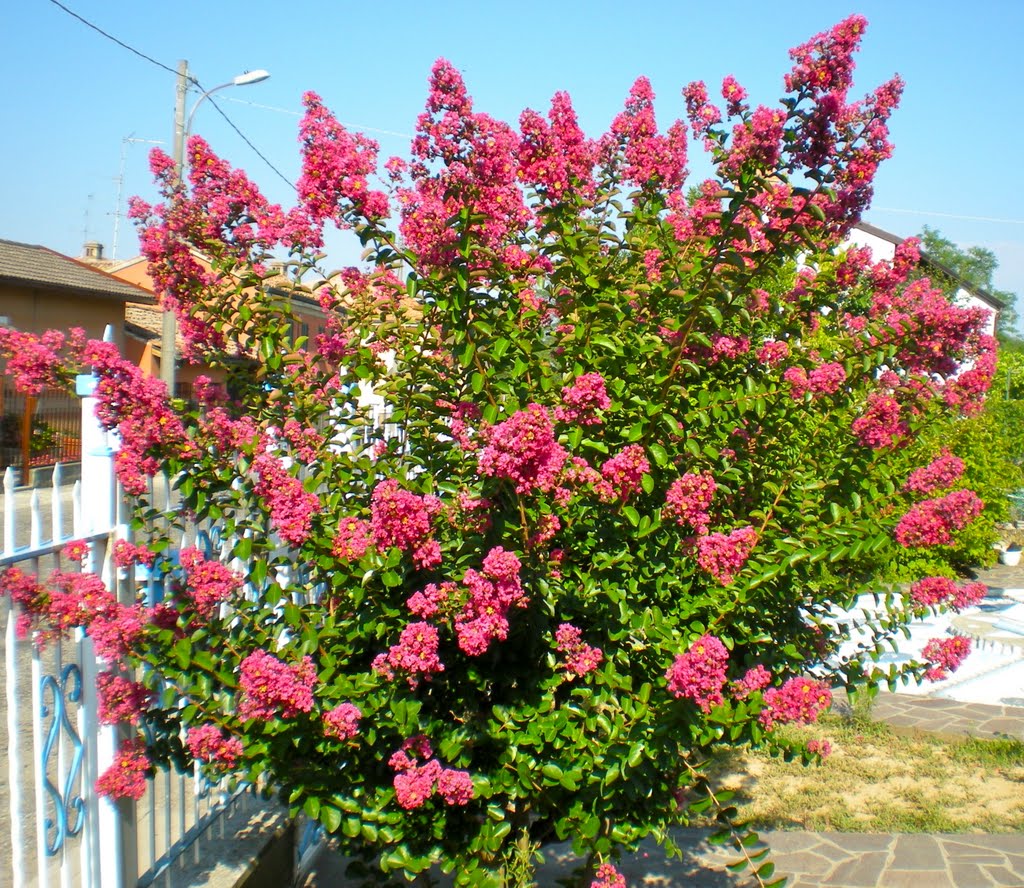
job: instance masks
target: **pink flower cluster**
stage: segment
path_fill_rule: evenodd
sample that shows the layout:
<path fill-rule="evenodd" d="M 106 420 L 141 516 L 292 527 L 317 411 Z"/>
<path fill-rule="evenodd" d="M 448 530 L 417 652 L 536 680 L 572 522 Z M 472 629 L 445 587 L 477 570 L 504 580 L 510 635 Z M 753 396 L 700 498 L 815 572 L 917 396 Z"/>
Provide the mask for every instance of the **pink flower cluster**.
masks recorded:
<path fill-rule="evenodd" d="M 734 360 L 746 356 L 750 351 L 750 342 L 749 337 L 717 334 L 712 337 L 710 362 L 715 363 L 724 359 Z"/>
<path fill-rule="evenodd" d="M 446 60 L 438 59 L 432 67 L 427 109 L 418 119 L 412 147 L 413 162 L 409 169 L 415 185 L 398 190 L 401 204 L 401 235 L 425 265 L 438 267 L 448 265 L 456 255 L 457 230 L 447 222 L 465 209 L 485 220 L 474 228 L 474 242 L 480 252 L 500 253 L 505 262 L 515 265 L 524 257 L 518 245 L 518 234 L 531 218 L 517 180 L 519 172 L 516 154 L 520 141 L 510 127 L 484 114 L 475 113 L 460 73 Z M 430 166 L 436 161 L 442 165 L 436 174 L 430 175 Z"/>
<path fill-rule="evenodd" d="M 404 810 L 413 810 L 422 806 L 437 792 L 449 806 L 464 806 L 472 800 L 474 791 L 472 779 L 468 772 L 443 767 L 433 755 L 432 746 L 424 735 L 418 735 L 403 742 L 402 747 L 391 756 L 388 764 L 396 773 L 393 782 L 398 803 Z"/>
<path fill-rule="evenodd" d="M 565 671 L 572 678 L 584 676 L 597 669 L 603 658 L 603 653 L 600 648 L 589 646 L 582 641 L 582 633 L 579 628 L 569 623 L 561 623 L 555 633 L 556 649 L 565 656 Z"/>
<path fill-rule="evenodd" d="M 99 656 L 110 662 L 117 661 L 128 655 L 142 638 L 147 620 L 147 614 L 140 605 L 128 606 L 112 601 L 88 621 L 88 633 Z"/>
<path fill-rule="evenodd" d="M 623 174 L 624 179 L 639 188 L 662 187 L 666 192 L 679 188 L 686 179 L 686 129 L 682 121 L 675 121 L 664 136 L 658 133 L 654 108 L 654 93 L 649 80 L 642 76 L 633 83 L 623 111 L 613 121 L 609 135 L 624 145 L 625 167 Z"/>
<path fill-rule="evenodd" d="M 347 226 L 347 217 L 352 211 L 371 219 L 383 218 L 389 213 L 386 194 L 368 188 L 368 177 L 376 171 L 377 143 L 359 133 L 349 133 L 324 106 L 319 96 L 308 91 L 303 97 L 306 113 L 300 124 L 303 157 L 302 174 L 296 186 L 303 206 L 311 221 L 319 227 L 329 218 L 341 227 Z"/>
<path fill-rule="evenodd" d="M 709 472 L 684 474 L 671 485 L 666 494 L 666 504 L 663 511 L 666 516 L 675 520 L 678 524 L 691 526 L 698 535 L 704 535 L 708 533 L 710 518 L 709 510 L 712 503 L 717 486 L 713 477 Z"/>
<path fill-rule="evenodd" d="M 940 289 L 932 286 L 929 280 L 924 278 L 913 281 L 902 290 L 881 290 L 875 293 L 871 314 L 884 321 L 899 345 L 897 361 L 907 372 L 930 378 L 936 376 L 948 379 L 956 376 L 965 362 L 976 359 L 989 352 L 989 340 L 982 333 L 986 312 L 980 308 L 963 307 L 951 304 Z M 967 389 L 959 391 L 958 398 L 979 396 L 987 390 L 991 378 L 987 370 L 980 377 L 966 379 Z"/>
<path fill-rule="evenodd" d="M 313 518 L 320 510 L 320 503 L 316 494 L 306 491 L 301 481 L 289 473 L 278 457 L 270 453 L 261 452 L 253 462 L 252 469 L 256 477 L 254 492 L 266 502 L 269 508 L 271 521 L 276 531 L 285 542 L 296 547 L 301 546 L 308 538 L 311 532 Z"/>
<path fill-rule="evenodd" d="M 219 605 L 226 603 L 242 588 L 243 578 L 219 561 L 207 560 L 197 548 L 191 547 L 180 551 L 180 562 L 184 572 L 184 583 L 199 616 L 208 618 Z"/>
<path fill-rule="evenodd" d="M 437 497 L 416 495 L 403 489 L 395 479 L 387 479 L 377 484 L 373 491 L 371 505 L 371 531 L 375 545 L 382 551 L 393 546 L 412 555 L 414 563 L 420 568 L 436 567 L 441 561 L 441 552 L 439 544 L 432 536 L 432 525 L 435 515 L 441 510 L 441 504 Z"/>
<path fill-rule="evenodd" d="M 581 425 L 593 425 L 600 424 L 601 420 L 596 411 L 608 410 L 612 403 L 607 395 L 604 378 L 598 373 L 588 373 L 577 377 L 571 386 L 562 387 L 562 404 L 555 408 L 555 417 L 558 421 L 568 423 L 577 423 Z"/>
<path fill-rule="evenodd" d="M 116 565 L 121 568 L 129 568 L 136 564 L 141 564 L 149 568 L 154 566 L 156 559 L 156 553 L 143 546 L 137 546 L 125 540 L 118 540 L 114 543 L 113 552 L 113 559 Z"/>
<path fill-rule="evenodd" d="M 408 624 L 402 631 L 398 643 L 392 646 L 387 653 L 378 655 L 373 661 L 372 668 L 378 673 L 392 680 L 396 674 L 403 675 L 411 687 L 415 688 L 422 678 L 431 676 L 444 670 L 444 664 L 439 660 L 438 652 L 440 639 L 437 628 L 427 622 L 416 622 Z"/>
<path fill-rule="evenodd" d="M 518 179 L 541 190 L 548 202 L 557 203 L 575 190 L 585 196 L 592 194 L 594 187 L 592 168 L 595 160 L 595 147 L 580 128 L 568 94 L 557 91 L 552 100 L 547 121 L 533 110 L 525 110 L 520 117 L 521 137 L 518 150 Z"/>
<path fill-rule="evenodd" d="M 439 613 L 442 609 L 447 607 L 459 590 L 458 584 L 449 581 L 438 584 L 431 583 L 411 595 L 406 602 L 408 608 L 412 613 L 425 619 L 430 619 Z"/>
<path fill-rule="evenodd" d="M 640 490 L 643 476 L 650 472 L 650 465 L 640 444 L 631 444 L 605 462 L 601 468 L 602 481 L 597 484 L 598 494 L 602 501 L 609 502 L 625 500 Z"/>
<path fill-rule="evenodd" d="M 190 728 L 187 733 L 186 740 L 191 755 L 195 759 L 230 770 L 235 768 L 244 751 L 243 740 L 233 736 L 225 737 L 221 730 L 211 723 Z"/>
<path fill-rule="evenodd" d="M 876 392 L 869 395 L 865 413 L 852 422 L 852 430 L 861 444 L 876 450 L 894 445 L 908 434 L 909 426 L 902 418 L 899 404 L 892 396 Z"/>
<path fill-rule="evenodd" d="M 860 15 L 852 15 L 828 31 L 816 35 L 805 43 L 791 50 L 790 55 L 796 63 L 791 73 L 786 75 L 786 89 L 790 92 L 806 90 L 812 93 L 845 92 L 851 86 L 854 63 L 852 57 L 867 26 L 867 19 Z"/>
<path fill-rule="evenodd" d="M 239 686 L 241 694 L 237 704 L 238 716 L 244 721 L 253 719 L 266 720 L 291 718 L 310 711 L 313 707 L 313 688 L 317 679 L 316 669 L 311 658 L 307 656 L 297 663 L 287 663 L 263 650 L 256 650 L 241 661 Z"/>
<path fill-rule="evenodd" d="M 482 656 L 493 641 L 503 641 L 507 638 L 509 626 L 508 615 L 512 609 L 526 607 L 520 576 L 521 563 L 515 554 L 500 547 L 494 547 L 485 558 L 480 572 L 468 568 L 462 582 L 468 591 L 468 598 L 460 613 L 454 618 L 459 647 L 470 656 Z"/>
<path fill-rule="evenodd" d="M 62 551 L 62 555 L 72 561 L 83 564 L 89 553 L 89 544 L 83 540 L 72 540 L 65 545 Z"/>
<path fill-rule="evenodd" d="M 931 664 L 924 674 L 925 678 L 931 681 L 939 681 L 947 678 L 949 673 L 956 671 L 970 653 L 972 645 L 969 637 L 957 635 L 944 639 L 931 639 L 925 646 L 922 652 L 923 658 Z"/>
<path fill-rule="evenodd" d="M 806 747 L 808 752 L 814 755 L 818 755 L 822 758 L 826 758 L 831 754 L 832 750 L 830 742 L 824 739 L 812 739 L 807 742 Z"/>
<path fill-rule="evenodd" d="M 358 734 L 359 722 L 362 717 L 362 712 L 358 707 L 349 702 L 345 702 L 324 713 L 323 717 L 324 735 L 335 739 L 344 740 L 352 739 Z"/>
<path fill-rule="evenodd" d="M 480 474 L 506 479 L 514 484 L 516 492 L 522 494 L 535 490 L 548 491 L 555 486 L 569 454 L 555 441 L 554 430 L 548 411 L 539 404 L 532 403 L 506 420 L 485 431 L 486 446 L 480 454 L 478 465 Z"/>
<path fill-rule="evenodd" d="M 765 707 L 760 714 L 760 720 L 767 729 L 778 723 L 795 723 L 808 724 L 816 721 L 820 713 L 828 708 L 832 702 L 832 695 L 828 686 L 822 681 L 804 677 L 795 677 L 786 681 L 781 687 L 768 689 L 764 694 Z"/>
<path fill-rule="evenodd" d="M 778 340 L 768 340 L 762 345 L 757 354 L 758 361 L 768 367 L 774 367 L 780 364 L 788 357 L 790 352 L 788 344 L 784 341 Z"/>
<path fill-rule="evenodd" d="M 737 177 L 744 168 L 750 167 L 762 173 L 774 171 L 779 161 L 786 114 L 780 109 L 772 109 L 762 105 L 756 108 L 747 121 L 738 122 L 733 128 L 731 146 L 722 163 L 721 171 L 732 178 Z"/>
<path fill-rule="evenodd" d="M 114 761 L 110 766 L 96 781 L 95 788 L 97 793 L 112 799 L 129 798 L 137 801 L 145 794 L 147 786 L 147 775 L 152 765 L 146 755 L 146 745 L 142 738 L 134 738 L 123 741 L 115 756 Z"/>
<path fill-rule="evenodd" d="M 17 638 L 22 640 L 27 638 L 40 616 L 47 613 L 49 601 L 48 591 L 39 584 L 35 575 L 26 574 L 17 567 L 8 567 L 0 573 L 0 596 L 10 597 L 12 604 L 12 611 L 16 605 L 17 615 L 15 626 Z"/>
<path fill-rule="evenodd" d="M 325 438 L 314 429 L 304 426 L 294 419 L 287 419 L 281 430 L 281 436 L 288 442 L 290 455 L 301 465 L 309 465 L 317 461 L 320 456 L 320 451 L 325 442 Z"/>
<path fill-rule="evenodd" d="M 948 545 L 953 541 L 953 533 L 961 530 L 974 520 L 984 507 L 984 502 L 972 491 L 964 489 L 952 492 L 940 498 L 924 500 L 912 506 L 897 524 L 894 534 L 898 543 L 906 548 Z"/>
<path fill-rule="evenodd" d="M 714 533 L 702 536 L 697 541 L 697 561 L 701 568 L 711 575 L 723 586 L 731 584 L 736 573 L 740 571 L 752 552 L 758 541 L 757 533 L 751 525 L 734 530 L 728 534 Z"/>
<path fill-rule="evenodd" d="M 928 465 L 917 469 L 912 472 L 903 486 L 904 491 L 921 494 L 927 494 L 950 488 L 963 474 L 965 466 L 963 460 L 951 454 L 947 450 Z"/>
<path fill-rule="evenodd" d="M 808 392 L 815 396 L 834 394 L 841 388 L 847 377 L 845 370 L 841 364 L 833 362 L 820 364 L 808 373 L 801 367 L 789 367 L 782 376 L 789 383 L 792 397 L 798 400 L 803 398 Z"/>
<path fill-rule="evenodd" d="M 728 663 L 728 652 L 720 640 L 706 633 L 694 642 L 687 651 L 677 656 L 666 674 L 667 685 L 670 693 L 677 698 L 687 698 L 697 703 L 703 712 L 708 713 L 712 707 L 723 702 L 722 690 L 726 682 L 726 671 Z"/>
<path fill-rule="evenodd" d="M 15 627 L 19 638 L 25 638 L 35 628 L 40 629 L 39 644 L 75 628 L 84 628 L 93 642 L 97 655 L 109 661 L 115 661 L 125 655 L 144 632 L 145 614 L 141 606 L 122 606 L 106 588 L 101 578 L 93 573 L 68 573 L 53 570 L 48 581 L 48 588 L 44 588 L 33 575 L 28 575 L 16 568 L 9 568 L 0 575 L 0 594 L 7 594 L 20 609 Z"/>
<path fill-rule="evenodd" d="M 590 884 L 590 888 L 627 888 L 627 884 L 625 878 L 612 864 L 606 863 L 602 863 L 597 869 L 595 873 L 595 877 Z"/>
<path fill-rule="evenodd" d="M 68 343 L 64 334 L 55 330 L 48 330 L 41 334 L 20 331 L 4 325 L 0 330 L 0 353 L 6 360 L 5 374 L 12 377 L 17 390 L 30 395 L 39 395 L 46 387 L 63 388 L 68 382 L 65 360 L 60 353 Z M 71 331 L 71 351 L 81 348 L 86 335 L 80 327 Z"/>
<path fill-rule="evenodd" d="M 704 139 L 706 145 L 710 144 L 708 140 L 712 132 L 712 128 L 722 121 L 722 117 L 720 109 L 709 101 L 708 91 L 705 83 L 701 81 L 692 81 L 683 91 L 687 112 L 687 116 L 691 124 L 693 134 L 695 138 Z"/>
<path fill-rule="evenodd" d="M 348 516 L 340 518 L 332 549 L 334 556 L 344 561 L 359 561 L 372 544 L 373 538 L 370 523 L 365 520 Z"/>
<path fill-rule="evenodd" d="M 98 716 L 101 724 L 116 724 L 124 722 L 135 725 L 142 713 L 148 709 L 154 698 L 154 693 L 140 683 L 114 672 L 103 672 L 96 675 L 96 684 L 98 699 Z"/>
<path fill-rule="evenodd" d="M 243 260 L 249 258 L 252 252 L 266 252 L 278 243 L 290 246 L 300 242 L 317 247 L 322 241 L 317 219 L 312 219 L 303 204 L 285 214 L 279 205 L 271 204 L 242 170 L 232 169 L 229 164 L 215 154 L 205 140 L 196 135 L 188 139 L 190 197 L 180 196 L 164 210 L 169 232 L 181 238 L 217 238 L 224 243 L 233 255 Z M 214 326 L 203 319 L 201 326 L 207 328 L 202 335 L 216 334 Z"/>
<path fill-rule="evenodd" d="M 161 380 L 145 375 L 140 368 L 122 357 L 114 343 L 89 340 L 84 346 L 82 360 L 92 365 L 99 378 L 94 394 L 97 399 L 96 415 L 105 428 L 118 430 L 122 446 L 115 457 L 115 467 L 119 479 L 129 494 L 140 495 L 148 490 L 148 478 L 155 476 L 161 466 L 159 456 L 168 455 L 189 458 L 195 455 L 196 449 L 190 439 L 180 418 L 170 407 L 166 387 Z"/>
<path fill-rule="evenodd" d="M 734 696 L 738 699 L 744 699 L 756 691 L 761 690 L 769 685 L 771 681 L 771 674 L 761 663 L 747 671 L 742 678 L 733 683 L 732 688 Z"/>
<path fill-rule="evenodd" d="M 922 607 L 947 606 L 956 611 L 978 604 L 987 596 L 987 588 L 984 583 L 978 582 L 969 583 L 961 586 L 951 579 L 943 577 L 927 577 L 919 580 L 910 586 L 910 596 L 915 605 Z"/>

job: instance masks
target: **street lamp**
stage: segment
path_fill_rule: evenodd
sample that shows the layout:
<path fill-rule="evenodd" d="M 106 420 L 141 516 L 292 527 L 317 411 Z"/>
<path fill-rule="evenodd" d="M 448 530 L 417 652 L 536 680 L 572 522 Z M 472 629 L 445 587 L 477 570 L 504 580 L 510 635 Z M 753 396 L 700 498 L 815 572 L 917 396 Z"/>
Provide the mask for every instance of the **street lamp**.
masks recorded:
<path fill-rule="evenodd" d="M 217 86 L 203 93 L 193 106 L 188 118 L 185 129 L 185 140 L 191 131 L 192 122 L 197 110 L 203 101 L 213 93 L 228 87 L 254 84 L 268 79 L 271 75 L 266 70 L 258 69 L 257 70 L 240 74 L 228 82 Z"/>
<path fill-rule="evenodd" d="M 184 180 L 186 143 L 196 111 L 205 99 L 215 92 L 228 87 L 249 85 L 266 80 L 271 76 L 266 70 L 259 69 L 237 75 L 231 80 L 202 93 L 193 106 L 186 120 L 185 108 L 188 85 L 192 79 L 189 73 L 187 61 L 182 60 L 178 63 L 175 113 L 174 154 L 176 184 L 181 186 Z M 174 397 L 176 369 L 176 318 L 173 311 L 164 310 L 162 321 L 161 378 L 167 386 L 169 396 Z"/>

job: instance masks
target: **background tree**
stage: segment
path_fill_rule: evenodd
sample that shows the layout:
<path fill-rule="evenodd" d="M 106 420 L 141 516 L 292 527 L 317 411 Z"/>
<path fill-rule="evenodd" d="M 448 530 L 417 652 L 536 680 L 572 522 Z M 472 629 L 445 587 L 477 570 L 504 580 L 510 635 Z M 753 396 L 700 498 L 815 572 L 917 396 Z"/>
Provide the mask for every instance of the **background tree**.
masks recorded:
<path fill-rule="evenodd" d="M 1000 311 L 996 331 L 1000 344 L 1016 351 L 1024 350 L 1024 340 L 1017 329 L 1018 313 L 1016 307 L 1017 293 L 996 288 L 993 279 L 998 266 L 998 260 L 992 250 L 974 245 L 964 250 L 937 230 L 924 225 L 919 236 L 923 253 L 947 268 L 967 283 L 979 288 L 1004 303 L 1005 307 Z M 947 276 L 928 271 L 938 285 L 955 292 L 957 284 Z"/>

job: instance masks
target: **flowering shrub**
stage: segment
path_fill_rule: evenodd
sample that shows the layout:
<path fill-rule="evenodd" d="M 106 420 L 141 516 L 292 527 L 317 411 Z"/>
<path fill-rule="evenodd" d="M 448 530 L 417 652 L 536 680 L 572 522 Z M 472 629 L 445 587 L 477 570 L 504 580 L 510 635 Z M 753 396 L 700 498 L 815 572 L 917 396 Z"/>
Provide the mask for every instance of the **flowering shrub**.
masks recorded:
<path fill-rule="evenodd" d="M 888 263 L 839 245 L 870 200 L 873 173 L 890 152 L 886 125 L 902 87 L 896 78 L 859 100 L 850 99 L 852 58 L 866 23 L 856 15 L 796 49 L 781 105 L 752 107 L 742 86 L 727 77 L 719 107 L 703 82 L 685 87 L 686 119 L 658 129 L 650 84 L 639 78 L 607 134 L 593 141 L 580 131 L 569 97 L 557 93 L 547 116 L 526 110 L 517 129 L 476 110 L 457 70 L 443 59 L 434 66 L 409 161 L 393 157 L 379 172 L 376 143 L 345 131 L 315 95 L 306 96 L 298 206 L 284 211 L 193 137 L 189 188 L 178 187 L 165 154 L 152 160 L 167 201 L 133 206 L 158 292 L 179 317 L 189 356 L 230 373 L 228 399 L 204 382 L 196 408 L 174 401 L 101 342 L 0 330 L 0 344 L 25 387 L 68 379 L 69 369 L 94 368 L 101 421 L 122 435 L 116 472 L 136 501 L 139 548 L 121 548 L 118 563 L 145 562 L 170 544 L 143 495 L 148 475 L 168 469 L 189 515 L 218 522 L 230 549 L 221 560 L 186 549 L 162 603 L 124 603 L 65 574 L 48 584 L 10 571 L 1 584 L 24 611 L 23 628 L 53 632 L 84 625 L 102 655 L 156 693 L 110 678 L 110 714 L 135 699 L 155 744 L 127 746 L 99 788 L 112 795 L 135 795 L 149 762 L 178 754 L 244 779 L 266 778 L 292 806 L 317 819 L 351 851 L 411 877 L 438 862 L 464 886 L 526 881 L 538 847 L 571 837 L 595 886 L 624 884 L 611 860 L 649 835 L 671 846 L 668 830 L 713 806 L 731 820 L 699 766 L 716 743 L 780 744 L 776 724 L 815 721 L 836 687 L 868 682 L 861 659 L 828 659 L 852 628 L 829 618 L 866 590 L 864 563 L 949 543 L 983 507 L 952 453 L 909 465 L 906 448 L 937 418 L 976 411 L 992 375 L 994 347 L 978 311 L 951 306 L 925 281 L 908 282 L 917 254 L 911 241 Z M 295 338 L 288 300 L 263 285 L 270 251 L 287 252 L 293 288 L 318 300 L 326 320 L 309 342 Z M 923 607 L 965 606 L 977 592 L 925 581 L 905 603 L 894 595 L 870 642 L 882 642 Z M 366 265 L 326 275 L 316 265 L 326 223 L 352 229 L 366 248 Z M 375 427 L 351 408 L 356 388 L 373 388 L 390 406 L 389 426 Z M 686 186 L 687 133 L 711 155 L 714 177 Z M 932 648 L 913 674 L 952 670 L 965 652 L 959 643 Z M 792 751 L 816 759 L 828 752 L 819 745 Z"/>

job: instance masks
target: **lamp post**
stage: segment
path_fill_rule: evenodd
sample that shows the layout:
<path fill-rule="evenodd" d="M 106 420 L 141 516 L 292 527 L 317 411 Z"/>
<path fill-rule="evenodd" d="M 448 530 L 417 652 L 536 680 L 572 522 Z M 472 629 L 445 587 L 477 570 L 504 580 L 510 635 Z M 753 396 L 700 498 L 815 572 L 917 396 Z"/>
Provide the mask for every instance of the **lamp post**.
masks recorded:
<path fill-rule="evenodd" d="M 190 76 L 186 59 L 178 62 L 177 77 L 174 132 L 174 155 L 176 183 L 181 186 L 184 180 L 185 166 L 185 147 L 195 114 L 201 103 L 213 93 L 231 86 L 242 86 L 257 83 L 270 78 L 270 73 L 261 69 L 237 75 L 231 80 L 202 93 L 195 103 L 186 120 L 185 113 L 186 98 Z M 176 370 L 176 318 L 173 311 L 165 310 L 162 317 L 161 378 L 166 385 L 170 396 L 174 397 Z"/>

